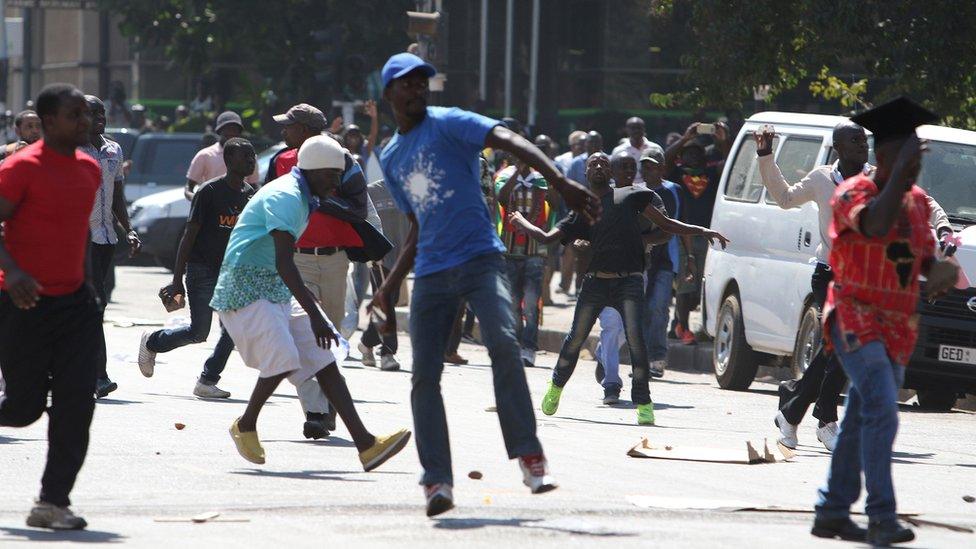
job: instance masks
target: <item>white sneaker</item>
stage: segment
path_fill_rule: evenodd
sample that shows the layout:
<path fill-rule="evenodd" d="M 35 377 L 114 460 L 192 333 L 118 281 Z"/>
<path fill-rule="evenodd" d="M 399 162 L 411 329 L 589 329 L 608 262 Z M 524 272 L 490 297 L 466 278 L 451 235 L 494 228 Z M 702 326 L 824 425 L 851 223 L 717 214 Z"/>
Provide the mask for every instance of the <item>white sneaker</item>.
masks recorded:
<path fill-rule="evenodd" d="M 790 424 L 786 419 L 783 413 L 779 412 L 774 420 L 775 425 L 780 429 L 781 436 L 778 440 L 778 442 L 791 449 L 796 449 L 798 442 L 797 434 L 798 426 Z"/>
<path fill-rule="evenodd" d="M 374 367 L 376 366 L 376 359 L 372 348 L 365 345 L 359 342 L 358 348 L 362 355 L 362 359 L 361 362 L 363 366 Z"/>
<path fill-rule="evenodd" d="M 533 494 L 538 494 L 550 491 L 559 487 L 549 473 L 547 461 L 542 453 L 532 455 L 519 457 L 518 461 L 523 474 L 523 483 L 530 489 Z"/>
<path fill-rule="evenodd" d="M 838 434 L 838 425 L 835 421 L 824 425 L 816 430 L 816 434 L 818 439 L 825 447 L 828 451 L 833 452 L 835 447 Z"/>
<path fill-rule="evenodd" d="M 140 371 L 144 376 L 148 378 L 153 376 L 154 370 L 156 353 L 148 349 L 147 344 L 151 332 L 147 331 L 142 334 L 138 355 L 138 363 Z"/>
<path fill-rule="evenodd" d="M 650 362 L 649 369 L 649 375 L 654 378 L 663 378 L 666 367 L 666 360 L 658 360 Z"/>
<path fill-rule="evenodd" d="M 395 371 L 399 370 L 401 366 L 393 354 L 389 355 L 385 355 L 381 356 L 381 362 L 380 369 L 383 371 Z"/>
<path fill-rule="evenodd" d="M 200 398 L 216 398 L 214 399 L 229 398 L 231 393 L 221 389 L 214 385 L 208 385 L 198 380 L 193 391 L 194 395 Z"/>

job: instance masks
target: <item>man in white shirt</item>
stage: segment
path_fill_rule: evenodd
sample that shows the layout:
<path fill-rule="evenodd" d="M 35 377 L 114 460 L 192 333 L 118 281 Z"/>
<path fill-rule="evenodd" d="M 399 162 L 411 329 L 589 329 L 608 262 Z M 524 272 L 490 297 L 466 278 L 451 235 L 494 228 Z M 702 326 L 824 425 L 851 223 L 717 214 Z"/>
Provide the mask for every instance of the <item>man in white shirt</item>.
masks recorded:
<path fill-rule="evenodd" d="M 638 117 L 631 117 L 626 122 L 626 129 L 628 136 L 628 140 L 614 148 L 610 157 L 616 156 L 620 152 L 625 152 L 631 156 L 634 160 L 635 164 L 639 165 L 640 159 L 645 153 L 649 153 L 657 150 L 663 154 L 663 150 L 658 144 L 651 141 L 646 138 L 646 130 L 644 121 Z M 634 185 L 638 187 L 646 187 L 643 178 L 638 170 L 637 174 L 634 181 Z"/>
<path fill-rule="evenodd" d="M 773 159 L 773 133 L 756 133 L 758 164 L 762 182 L 775 202 L 783 209 L 798 207 L 809 201 L 818 205 L 821 242 L 816 251 L 816 267 L 811 281 L 814 302 L 822 309 L 833 274 L 827 261 L 831 243 L 828 233 L 833 214 L 831 200 L 838 185 L 848 178 L 860 174 L 873 175 L 875 168 L 868 163 L 868 143 L 864 128 L 846 120 L 835 127 L 832 136 L 832 145 L 839 159 L 832 164 L 816 167 L 797 183 L 790 186 Z M 797 444 L 797 428 L 811 403 L 817 401 L 812 415 L 819 420 L 817 438 L 832 452 L 837 436 L 837 400 L 847 380 L 835 358 L 821 348 L 813 358 L 808 368 L 800 379 L 783 382 L 779 389 L 779 412 L 774 421 L 781 433 L 780 443 L 794 449 Z M 932 198 L 927 197 L 931 215 L 930 223 L 940 237 L 953 230 L 944 211 Z"/>

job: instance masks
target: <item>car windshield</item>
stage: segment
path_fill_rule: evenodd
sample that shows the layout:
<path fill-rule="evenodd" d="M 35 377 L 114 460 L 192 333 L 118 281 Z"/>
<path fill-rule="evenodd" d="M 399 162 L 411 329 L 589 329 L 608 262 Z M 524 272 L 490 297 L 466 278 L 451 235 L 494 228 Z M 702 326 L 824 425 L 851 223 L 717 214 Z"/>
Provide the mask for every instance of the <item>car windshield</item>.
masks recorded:
<path fill-rule="evenodd" d="M 929 193 L 942 207 L 952 222 L 965 225 L 976 224 L 976 146 L 936 141 L 928 141 L 928 151 L 923 158 L 922 168 L 917 184 Z"/>
<path fill-rule="evenodd" d="M 184 183 L 190 162 L 199 148 L 199 139 L 194 138 L 186 139 L 165 139 L 153 140 L 147 158 L 147 166 L 140 166 L 140 171 L 157 179 L 159 184 L 177 185 Z"/>

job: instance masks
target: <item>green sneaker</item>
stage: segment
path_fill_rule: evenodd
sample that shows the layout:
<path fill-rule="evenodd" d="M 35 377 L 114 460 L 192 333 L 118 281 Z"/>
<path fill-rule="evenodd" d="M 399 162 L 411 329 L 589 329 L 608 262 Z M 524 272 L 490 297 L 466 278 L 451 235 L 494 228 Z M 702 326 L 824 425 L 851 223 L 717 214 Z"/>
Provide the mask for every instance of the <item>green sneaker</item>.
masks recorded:
<path fill-rule="evenodd" d="M 651 426 L 655 425 L 655 421 L 653 404 L 652 402 L 647 404 L 640 404 L 637 406 L 638 416 L 638 425 L 647 425 Z"/>
<path fill-rule="evenodd" d="M 558 387 L 550 380 L 547 387 L 547 391 L 543 398 L 541 407 L 542 411 L 545 415 L 552 415 L 556 413 L 563 388 Z"/>

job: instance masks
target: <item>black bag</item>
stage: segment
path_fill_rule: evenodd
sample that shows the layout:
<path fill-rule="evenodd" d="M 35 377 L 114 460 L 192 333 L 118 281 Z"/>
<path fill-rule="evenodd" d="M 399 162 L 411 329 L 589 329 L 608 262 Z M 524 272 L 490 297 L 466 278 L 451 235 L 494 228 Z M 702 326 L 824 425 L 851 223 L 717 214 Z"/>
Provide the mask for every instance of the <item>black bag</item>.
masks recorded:
<path fill-rule="evenodd" d="M 352 261 L 362 263 L 380 260 L 393 249 L 393 244 L 377 229 L 372 224 L 365 220 L 350 223 L 363 242 L 363 247 L 359 248 L 348 248 L 345 250 L 348 258 Z"/>

